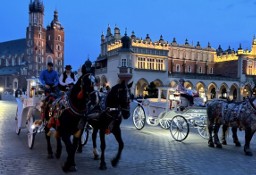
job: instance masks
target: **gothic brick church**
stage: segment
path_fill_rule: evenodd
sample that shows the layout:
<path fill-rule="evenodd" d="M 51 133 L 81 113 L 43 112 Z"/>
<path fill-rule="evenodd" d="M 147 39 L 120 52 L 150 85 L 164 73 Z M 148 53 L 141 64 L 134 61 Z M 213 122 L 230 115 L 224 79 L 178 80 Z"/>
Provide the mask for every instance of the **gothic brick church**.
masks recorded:
<path fill-rule="evenodd" d="M 58 13 L 55 9 L 53 19 L 49 25 L 45 29 L 44 24 L 44 3 L 40 0 L 31 0 L 29 7 L 29 21 L 28 25 L 26 29 L 26 38 L 3 42 L 0 43 L 0 86 L 4 87 L 5 91 L 10 91 L 12 92 L 18 89 L 26 90 L 26 79 L 36 77 L 38 77 L 42 70 L 46 69 L 48 62 L 53 62 L 55 70 L 60 73 L 63 71 L 64 53 L 64 29 L 58 19 Z"/>

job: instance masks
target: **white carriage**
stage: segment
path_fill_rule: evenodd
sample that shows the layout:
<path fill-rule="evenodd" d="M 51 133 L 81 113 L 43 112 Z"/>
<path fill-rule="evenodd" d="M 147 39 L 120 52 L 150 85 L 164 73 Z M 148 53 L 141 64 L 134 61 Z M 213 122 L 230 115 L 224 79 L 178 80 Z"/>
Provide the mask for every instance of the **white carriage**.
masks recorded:
<path fill-rule="evenodd" d="M 35 120 L 40 118 L 41 99 L 43 98 L 43 94 L 42 91 L 38 91 L 40 90 L 38 84 L 39 84 L 38 79 L 34 78 L 30 79 L 27 79 L 27 89 L 26 94 L 20 96 L 20 97 L 16 98 L 17 104 L 17 110 L 15 119 L 16 121 L 16 134 L 19 135 L 22 129 L 27 129 L 28 146 L 31 150 L 32 149 L 34 145 L 34 141 L 36 133 L 40 131 L 39 129 L 43 129 L 41 128 L 34 129 L 33 124 Z"/>
<path fill-rule="evenodd" d="M 162 128 L 166 129 L 170 129 L 171 136 L 177 141 L 182 141 L 186 139 L 189 133 L 189 126 L 196 128 L 200 136 L 204 138 L 208 138 L 208 135 L 206 121 L 207 116 L 206 109 L 203 105 L 204 103 L 202 98 L 198 97 L 194 97 L 194 106 L 189 106 L 189 103 L 187 99 L 181 96 L 177 93 L 176 89 L 168 87 L 158 87 L 158 98 L 139 99 L 136 101 L 137 105 L 133 112 L 133 122 L 136 128 L 136 129 L 140 130 L 144 127 L 146 123 L 152 126 L 157 126 L 159 123 Z"/>

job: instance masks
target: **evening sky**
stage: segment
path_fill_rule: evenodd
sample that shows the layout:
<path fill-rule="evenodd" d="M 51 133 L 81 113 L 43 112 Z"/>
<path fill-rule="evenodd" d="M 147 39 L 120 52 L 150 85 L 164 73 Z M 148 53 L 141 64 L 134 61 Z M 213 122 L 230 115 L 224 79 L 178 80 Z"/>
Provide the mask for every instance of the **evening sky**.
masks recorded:
<path fill-rule="evenodd" d="M 220 44 L 225 51 L 229 46 L 233 49 L 237 49 L 241 42 L 242 48 L 251 50 L 251 44 L 253 37 L 256 33 L 256 0 L 157 0 L 68 0 L 43 0 L 45 8 L 44 26 L 46 27 L 52 21 L 54 9 L 59 12 L 59 20 L 63 26 L 65 31 L 65 64 L 71 64 L 75 70 L 83 64 L 85 60 L 89 57 L 91 61 L 95 61 L 100 52 L 100 37 L 102 33 L 105 34 L 109 24 L 113 32 L 115 26 L 119 27 L 123 36 L 126 28 L 129 36 L 133 30 L 136 36 L 144 39 L 148 33 L 152 40 L 157 42 L 162 34 L 165 41 L 171 42 L 175 36 L 177 43 L 184 45 L 186 38 L 191 45 L 195 45 L 199 41 L 202 47 L 206 47 L 209 41 L 213 48 L 217 49 Z M 25 38 L 26 34 L 26 28 L 28 25 L 28 7 L 30 0 L 1 0 L 0 7 L 0 42 L 18 39 Z"/>

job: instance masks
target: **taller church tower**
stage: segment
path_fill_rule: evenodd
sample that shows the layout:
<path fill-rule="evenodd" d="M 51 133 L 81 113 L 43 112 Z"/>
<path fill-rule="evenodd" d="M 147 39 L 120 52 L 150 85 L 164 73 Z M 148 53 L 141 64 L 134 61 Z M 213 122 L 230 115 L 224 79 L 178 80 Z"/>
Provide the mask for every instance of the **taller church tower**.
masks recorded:
<path fill-rule="evenodd" d="M 60 73 L 63 71 L 64 53 L 64 29 L 58 20 L 58 12 L 54 10 L 54 18 L 51 23 L 47 28 L 48 29 L 44 28 L 44 3 L 40 0 L 31 0 L 29 6 L 29 24 L 26 31 L 26 44 L 27 42 L 26 56 L 28 64 L 28 76 L 33 77 L 31 76 L 38 77 L 41 71 L 45 69 L 48 62 L 53 62 L 54 65 L 54 69 Z"/>

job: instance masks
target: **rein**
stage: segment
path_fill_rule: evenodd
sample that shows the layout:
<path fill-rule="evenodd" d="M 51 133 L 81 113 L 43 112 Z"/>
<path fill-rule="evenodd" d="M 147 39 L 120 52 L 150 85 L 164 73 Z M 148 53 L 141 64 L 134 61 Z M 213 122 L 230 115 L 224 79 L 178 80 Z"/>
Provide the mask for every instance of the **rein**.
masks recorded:
<path fill-rule="evenodd" d="M 71 100 L 70 94 L 71 96 L 71 91 L 66 98 L 66 109 L 70 110 L 73 113 L 78 116 L 85 116 L 86 112 L 84 110 L 82 113 L 78 112 L 78 111 L 72 104 L 70 98 Z M 77 96 L 78 99 L 82 99 L 83 98 L 85 94 L 84 95 L 83 88 L 84 84 L 83 80 L 85 76 L 88 76 L 88 74 L 86 74 L 82 76 L 80 80 L 81 80 L 80 89 L 81 87 L 81 89 Z"/>
<path fill-rule="evenodd" d="M 256 113 L 256 108 L 253 104 L 252 100 L 250 99 L 248 99 L 249 102 L 251 106 L 254 110 Z"/>
<path fill-rule="evenodd" d="M 84 116 L 85 115 L 85 111 L 84 113 L 80 113 L 75 110 L 72 106 L 69 99 L 66 99 L 66 103 L 67 101 L 66 105 L 67 103 L 66 109 L 70 110 L 72 112 L 76 115 L 80 116 Z"/>

